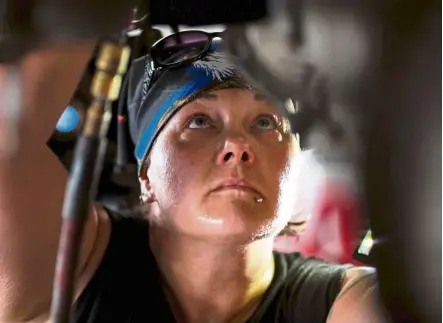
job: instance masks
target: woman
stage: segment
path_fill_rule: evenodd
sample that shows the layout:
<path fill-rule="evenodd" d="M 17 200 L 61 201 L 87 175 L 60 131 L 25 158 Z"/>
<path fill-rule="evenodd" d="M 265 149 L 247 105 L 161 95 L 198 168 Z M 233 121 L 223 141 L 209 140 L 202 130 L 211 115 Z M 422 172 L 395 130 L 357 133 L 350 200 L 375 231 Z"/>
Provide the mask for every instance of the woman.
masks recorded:
<path fill-rule="evenodd" d="M 75 322 L 325 322 L 329 314 L 329 322 L 354 322 L 376 320 L 371 291 L 375 285 L 372 271 L 328 264 L 312 259 L 306 260 L 297 254 L 286 255 L 272 252 L 273 239 L 284 226 L 287 219 L 283 211 L 280 186 L 290 166 L 291 156 L 297 153 L 298 144 L 279 112 L 237 76 L 235 66 L 227 62 L 218 50 L 218 40 L 209 38 L 199 58 L 159 69 L 146 58 L 134 63 L 126 94 L 130 131 L 136 146 L 142 202 L 151 207 L 149 222 L 122 218 L 95 205 L 86 227 L 76 285 Z M 60 109 L 56 109 L 53 103 L 48 105 L 40 123 L 30 127 L 22 127 L 20 156 L 0 159 L 0 322 L 47 322 L 51 296 L 51 284 L 60 224 L 59 220 L 66 174 L 46 148 L 45 141 Z M 68 54 L 73 62 L 85 62 L 86 55 L 56 45 L 52 50 L 31 55 L 21 64 L 30 81 L 41 72 L 50 72 L 54 78 L 61 75 L 61 68 L 55 62 L 65 61 Z M 45 82 L 24 84 L 26 91 L 42 100 L 50 87 Z M 37 105 L 29 103 L 25 111 L 30 116 L 24 123 L 37 116 Z M 154 50 L 152 54 L 157 64 L 162 57 Z M 65 86 L 73 88 L 75 82 L 63 80 Z M 40 189 L 43 181 L 48 189 L 44 192 Z"/>

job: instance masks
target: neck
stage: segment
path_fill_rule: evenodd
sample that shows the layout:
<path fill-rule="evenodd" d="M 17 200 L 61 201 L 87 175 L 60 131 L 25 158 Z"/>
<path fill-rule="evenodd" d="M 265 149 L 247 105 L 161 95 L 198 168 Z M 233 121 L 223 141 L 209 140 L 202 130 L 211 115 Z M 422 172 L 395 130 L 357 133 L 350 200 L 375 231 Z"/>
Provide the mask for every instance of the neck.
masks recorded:
<path fill-rule="evenodd" d="M 177 318 L 185 322 L 234 322 L 239 319 L 244 322 L 253 311 L 258 302 L 270 284 L 274 273 L 274 263 L 272 251 L 272 238 L 260 240 L 240 247 L 236 244 L 216 241 L 204 241 L 170 232 L 156 226 L 151 226 L 150 245 L 165 280 L 166 288 L 166 293 Z"/>

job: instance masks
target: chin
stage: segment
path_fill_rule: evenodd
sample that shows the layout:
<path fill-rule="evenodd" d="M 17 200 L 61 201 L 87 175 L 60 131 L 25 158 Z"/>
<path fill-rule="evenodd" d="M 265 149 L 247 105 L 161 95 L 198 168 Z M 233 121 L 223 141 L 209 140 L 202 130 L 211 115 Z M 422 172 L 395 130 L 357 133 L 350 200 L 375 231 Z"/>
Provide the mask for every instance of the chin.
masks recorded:
<path fill-rule="evenodd" d="M 201 236 L 206 236 L 219 239 L 227 239 L 240 243 L 245 243 L 268 237 L 273 235 L 277 235 L 279 231 L 276 225 L 278 222 L 274 215 L 274 212 L 267 211 L 264 206 L 260 211 L 256 206 L 250 207 L 245 205 L 234 203 L 226 204 L 217 208 L 215 204 L 211 210 L 204 212 L 193 221 L 195 224 L 193 230 L 198 232 Z"/>

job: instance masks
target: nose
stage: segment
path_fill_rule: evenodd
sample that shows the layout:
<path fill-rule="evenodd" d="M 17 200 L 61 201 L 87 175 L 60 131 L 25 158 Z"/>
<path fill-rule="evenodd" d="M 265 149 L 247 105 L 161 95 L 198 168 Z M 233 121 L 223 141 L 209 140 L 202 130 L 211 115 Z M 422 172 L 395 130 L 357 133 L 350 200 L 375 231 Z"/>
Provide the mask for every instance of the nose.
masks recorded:
<path fill-rule="evenodd" d="M 217 158 L 217 165 L 235 165 L 239 164 L 250 165 L 254 162 L 255 156 L 253 152 L 249 143 L 243 138 L 227 138 L 223 147 L 219 152 Z"/>

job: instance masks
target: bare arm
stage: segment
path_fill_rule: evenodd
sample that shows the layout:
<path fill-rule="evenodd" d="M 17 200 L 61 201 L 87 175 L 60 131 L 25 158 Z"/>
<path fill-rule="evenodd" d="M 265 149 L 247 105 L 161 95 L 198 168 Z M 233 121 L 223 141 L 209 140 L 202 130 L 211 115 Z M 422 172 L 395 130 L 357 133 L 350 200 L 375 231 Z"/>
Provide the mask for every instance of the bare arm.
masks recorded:
<path fill-rule="evenodd" d="M 49 310 L 52 290 L 52 282 L 61 221 L 61 211 L 67 177 L 67 173 L 57 159 L 47 147 L 46 143 L 55 126 L 56 122 L 74 91 L 94 47 L 94 42 L 79 45 L 63 44 L 53 45 L 52 48 L 31 53 L 21 61 L 23 84 L 23 106 L 25 118 L 20 130 L 21 141 L 18 155 L 13 158 L 0 157 L 0 322 L 21 321 L 31 321 Z M 80 267 L 84 267 L 87 258 L 91 255 L 98 228 L 98 216 L 91 216 L 86 228 Z M 5 76 L 5 67 L 0 64 L 0 88 Z"/>
<path fill-rule="evenodd" d="M 366 268 L 354 268 L 347 271 L 342 290 L 338 296 L 329 314 L 327 322 L 332 323 L 389 323 L 377 295 L 377 282 L 374 269 Z"/>

